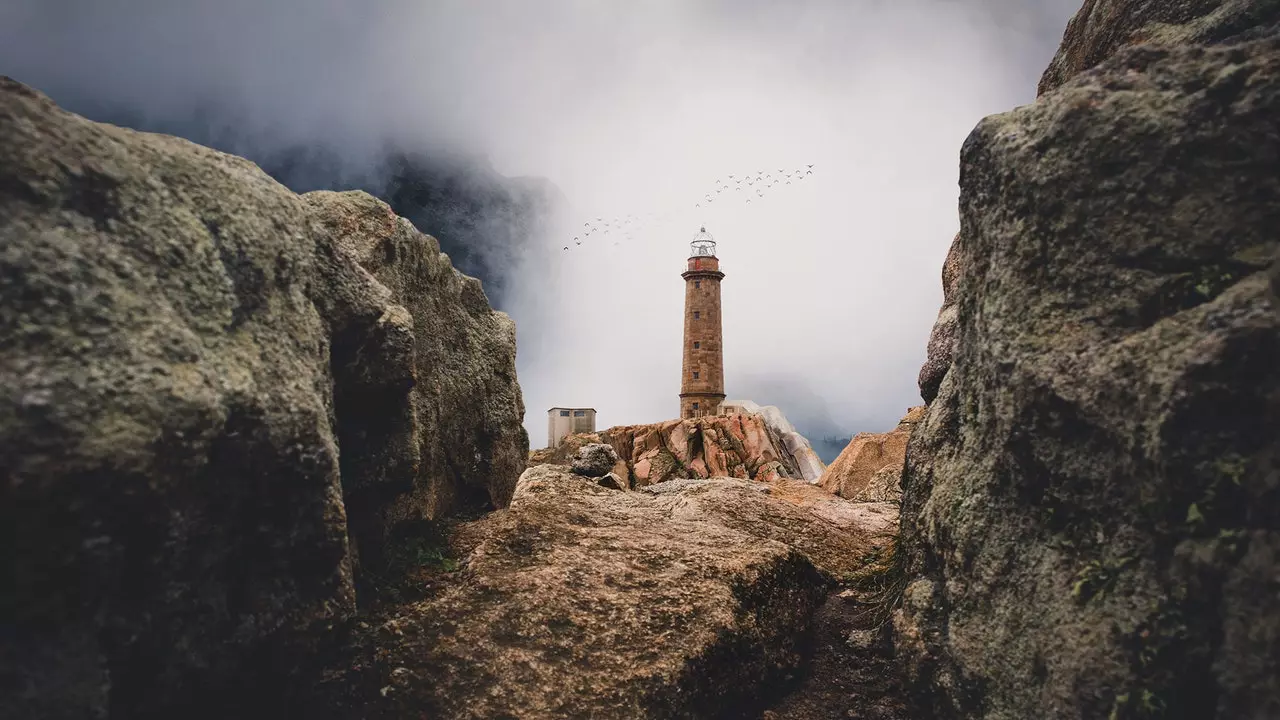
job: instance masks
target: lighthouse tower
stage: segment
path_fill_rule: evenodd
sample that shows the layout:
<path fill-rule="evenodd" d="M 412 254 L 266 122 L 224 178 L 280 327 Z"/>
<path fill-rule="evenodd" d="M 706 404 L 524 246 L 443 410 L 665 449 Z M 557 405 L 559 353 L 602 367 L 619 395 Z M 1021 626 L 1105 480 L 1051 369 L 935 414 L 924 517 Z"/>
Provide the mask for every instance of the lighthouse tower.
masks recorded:
<path fill-rule="evenodd" d="M 686 270 L 682 275 L 686 284 L 683 343 L 683 360 L 680 399 L 680 418 L 691 418 L 717 414 L 725 398 L 724 390 L 720 285 L 724 275 L 720 270 L 714 238 L 702 227 L 692 241 Z"/>

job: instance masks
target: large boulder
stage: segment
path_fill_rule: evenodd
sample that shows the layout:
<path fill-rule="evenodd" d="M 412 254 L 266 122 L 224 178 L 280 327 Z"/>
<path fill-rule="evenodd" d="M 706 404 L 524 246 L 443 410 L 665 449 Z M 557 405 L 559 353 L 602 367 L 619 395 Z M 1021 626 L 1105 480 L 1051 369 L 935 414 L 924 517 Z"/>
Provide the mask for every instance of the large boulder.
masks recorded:
<path fill-rule="evenodd" d="M 823 489 L 850 500 L 873 499 L 879 501 L 897 500 L 899 478 L 905 461 L 907 444 L 913 430 L 924 414 L 925 406 L 919 406 L 908 410 L 893 431 L 885 433 L 858 433 L 829 467 L 817 482 Z"/>
<path fill-rule="evenodd" d="M 526 470 L 510 508 L 458 530 L 454 542 L 459 564 L 456 580 L 431 599 L 370 620 L 353 635 L 354 654 L 326 669 L 322 685 L 301 697 L 294 716 L 357 718 L 441 717 L 456 718 L 645 718 L 738 717 L 780 689 L 803 666 L 806 630 L 835 579 L 858 568 L 863 558 L 888 541 L 896 517 L 893 506 L 849 504 L 797 479 L 768 485 L 729 478 L 675 480 L 620 494 L 562 467 L 543 464 Z"/>
<path fill-rule="evenodd" d="M 480 318 L 478 288 L 464 312 L 452 308 L 466 282 L 441 270 L 427 304 L 379 281 L 361 264 L 359 228 L 338 234 L 317 207 L 271 180 L 250 162 L 176 139 L 87 122 L 12 80 L 0 78 L 0 482 L 0 517 L 7 539 L 0 549 L 7 580 L 0 612 L 0 717 L 226 717 L 265 714 L 266 668 L 293 659 L 272 654 L 308 626 L 340 619 L 355 610 L 359 560 L 350 543 L 376 547 L 384 540 L 389 507 L 407 519 L 443 508 L 401 501 L 402 496 L 458 496 L 470 482 L 501 490 L 487 501 L 504 506 L 520 469 L 507 460 L 498 465 L 505 477 L 482 481 L 424 456 L 423 432 L 439 430 L 421 412 L 422 379 L 434 377 L 430 361 L 473 370 L 491 362 L 487 388 L 471 388 L 471 409 L 495 395 L 508 411 L 505 453 L 522 458 L 514 376 L 508 369 L 510 333 L 499 319 L 481 357 L 465 346 L 445 358 L 422 357 L 421 321 L 408 308 Z M 443 263 L 432 242 L 370 205 L 394 231 L 378 237 L 385 255 L 379 274 L 399 258 Z"/>
<path fill-rule="evenodd" d="M 415 518 L 437 518 L 458 511 L 472 511 L 505 506 L 526 463 L 529 450 L 522 395 L 515 376 L 515 325 L 506 314 L 491 310 L 479 281 L 455 270 L 435 239 L 417 231 L 410 222 L 395 215 L 388 205 L 363 192 L 311 192 L 302 197 L 329 236 L 404 307 L 413 326 L 414 385 L 409 397 L 418 430 L 415 435 L 417 466 L 413 485 L 392 503 L 383 503 L 384 525 Z M 339 418 L 350 416 L 350 432 L 361 436 L 374 431 L 387 420 L 379 399 L 364 393 L 337 396 Z M 368 364 L 359 347 L 351 347 L 356 366 Z M 360 477 L 373 475 L 361 468 Z"/>
<path fill-rule="evenodd" d="M 1072 77 L 1033 104 L 982 121 L 963 146 L 956 356 L 908 449 L 903 485 L 902 550 L 908 572 L 895 640 L 921 700 L 940 718 L 1270 718 L 1280 716 L 1280 369 L 1280 235 L 1280 133 L 1280 36 L 1258 24 L 1236 30 L 1257 40 L 1226 45 L 1139 45 L 1118 50 L 1100 66 Z M 1088 3 L 1063 48 L 1089 23 L 1102 38 L 1149 26 L 1196 36 L 1197 19 L 1181 30 L 1162 9 L 1191 3 Z M 1264 22 L 1280 8 L 1274 2 L 1222 3 Z"/>

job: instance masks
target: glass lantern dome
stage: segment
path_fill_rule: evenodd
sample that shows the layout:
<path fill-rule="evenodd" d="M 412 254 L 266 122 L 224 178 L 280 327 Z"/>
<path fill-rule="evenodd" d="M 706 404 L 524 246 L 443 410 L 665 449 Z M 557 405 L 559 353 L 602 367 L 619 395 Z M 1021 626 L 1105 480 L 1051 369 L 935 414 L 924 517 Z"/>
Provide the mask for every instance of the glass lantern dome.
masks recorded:
<path fill-rule="evenodd" d="M 690 257 L 715 257 L 716 243 L 712 235 L 702 226 L 691 242 Z"/>

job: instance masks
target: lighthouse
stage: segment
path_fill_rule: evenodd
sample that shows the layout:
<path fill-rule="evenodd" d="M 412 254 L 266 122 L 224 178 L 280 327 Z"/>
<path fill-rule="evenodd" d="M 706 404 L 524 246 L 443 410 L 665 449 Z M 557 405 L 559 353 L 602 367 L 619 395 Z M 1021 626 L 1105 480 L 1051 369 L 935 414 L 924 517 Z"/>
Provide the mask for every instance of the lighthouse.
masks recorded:
<path fill-rule="evenodd" d="M 685 296 L 682 373 L 680 399 L 680 418 L 692 418 L 718 414 L 725 397 L 724 389 L 720 285 L 724 275 L 720 270 L 714 239 L 703 226 L 692 240 L 686 270 L 681 276 L 685 281 Z"/>

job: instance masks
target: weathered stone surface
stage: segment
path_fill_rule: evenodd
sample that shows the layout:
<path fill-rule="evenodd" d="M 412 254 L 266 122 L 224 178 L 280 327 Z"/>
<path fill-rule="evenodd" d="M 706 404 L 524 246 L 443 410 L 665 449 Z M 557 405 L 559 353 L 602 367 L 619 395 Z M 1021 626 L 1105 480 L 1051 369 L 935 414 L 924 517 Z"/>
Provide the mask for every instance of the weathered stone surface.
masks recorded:
<path fill-rule="evenodd" d="M 868 529 L 865 508 L 834 498 L 800 479 L 769 485 L 732 479 L 674 480 L 625 494 L 606 489 L 562 467 L 543 465 L 525 471 L 510 507 L 460 530 L 461 569 L 456 582 L 435 597 L 375 621 L 358 642 L 364 653 L 332 669 L 331 682 L 307 699 L 319 708 L 307 717 L 393 718 L 421 716 L 459 718 L 655 718 L 736 716 L 798 669 L 805 630 L 836 576 L 852 571 L 893 525 L 893 507 L 880 508 L 888 521 Z M 336 702 L 326 689 L 343 690 Z"/>
<path fill-rule="evenodd" d="M 960 248 L 961 238 L 958 233 L 951 245 L 942 270 L 942 281 L 944 293 L 944 301 L 934 325 L 927 346 L 927 358 L 918 375 L 918 385 L 923 400 L 927 403 L 934 399 L 943 380 L 952 363 L 955 353 L 957 316 L 955 305 L 955 289 L 958 285 L 962 270 L 960 263 Z"/>
<path fill-rule="evenodd" d="M 900 463 L 886 466 L 872 475 L 864 488 L 848 499 L 854 502 L 899 502 L 901 498 L 901 479 L 903 467 Z"/>
<path fill-rule="evenodd" d="M 1038 93 L 1042 95 L 1059 87 L 1076 75 L 1100 64 L 1124 48 L 1138 43 L 1171 46 L 1236 42 L 1263 36 L 1275 31 L 1280 22 L 1280 5 L 1268 0 L 1085 0 L 1082 7 L 1069 23 L 1060 48 L 1040 80 Z"/>
<path fill-rule="evenodd" d="M 781 449 L 789 456 L 790 464 L 798 469 L 801 477 L 810 482 L 816 482 L 821 476 L 826 467 L 807 439 L 797 431 L 777 406 L 761 406 L 751 400 L 736 400 L 724 402 L 724 414 L 742 413 L 759 415 L 764 419 L 767 426 L 777 437 L 781 444 Z"/>
<path fill-rule="evenodd" d="M 613 427 L 596 433 L 568 435 L 557 447 L 530 452 L 530 464 L 550 463 L 569 466 L 583 447 L 596 443 L 605 443 L 613 448 L 620 460 L 613 470 L 634 486 L 645 486 L 676 478 L 702 478 L 724 476 L 746 479 L 765 479 L 757 476 L 763 468 L 767 477 L 800 478 L 800 472 L 783 448 L 780 440 L 761 415 L 722 415 L 671 421 L 655 424 Z"/>
<path fill-rule="evenodd" d="M 818 485 L 828 491 L 850 500 L 895 501 L 899 493 L 895 485 L 906 456 L 907 443 L 915 426 L 923 416 L 926 406 L 919 406 L 908 410 L 895 429 L 887 433 L 860 433 L 855 436 L 819 480 Z M 887 469 L 890 474 L 881 474 Z"/>
<path fill-rule="evenodd" d="M 357 260 L 361 238 L 331 233 L 310 204 L 271 180 L 251 163 L 176 139 L 99 125 L 58 109 L 49 99 L 7 78 L 0 78 L 0 494 L 0 521 L 8 539 L 0 548 L 7 579 L 0 615 L 0 717 L 234 717 L 271 711 L 259 701 L 275 643 L 305 625 L 340 618 L 354 610 L 354 557 L 347 538 L 376 544 L 386 506 L 424 482 L 454 483 L 454 469 L 424 478 L 418 444 L 424 425 L 413 402 L 424 368 L 417 322 L 393 289 L 375 279 Z M 436 293 L 436 312 L 450 316 L 449 293 Z M 472 408 L 505 388 L 494 386 L 473 398 Z M 386 252 L 405 250 L 397 241 L 381 245 Z M 507 496 L 518 468 L 508 468 Z M 445 362 L 475 367 L 457 355 Z"/>
<path fill-rule="evenodd" d="M 613 447 L 604 443 L 593 443 L 582 446 L 578 451 L 570 464 L 574 473 L 591 477 L 599 476 L 611 472 L 620 459 Z"/>
<path fill-rule="evenodd" d="M 1280 42 L 1274 36 L 1238 46 L 1129 47 L 1027 106 L 982 121 L 962 148 L 960 266 L 956 358 L 909 447 L 903 482 L 903 546 L 910 572 L 894 641 L 936 717 L 1263 718 L 1280 716 L 1280 551 L 1280 307 L 1279 303 L 1280 151 Z M 1158 8 L 1188 3 L 1143 3 L 1150 15 L 1116 21 L 1110 35 L 1164 19 Z M 1248 5 L 1264 16 L 1280 6 L 1261 2 Z"/>
<path fill-rule="evenodd" d="M 416 435 L 418 466 L 412 488 L 386 509 L 388 523 L 442 516 L 454 511 L 504 507 L 526 462 L 530 442 L 523 427 L 524 404 L 515 373 L 515 325 L 507 315 L 491 310 L 479 281 L 456 271 L 434 238 L 417 231 L 409 221 L 396 216 L 386 204 L 363 192 L 313 192 L 302 196 L 334 241 L 349 250 L 360 266 L 390 291 L 392 300 L 404 306 L 412 320 L 415 382 L 410 395 L 418 429 Z M 364 435 L 384 421 L 378 397 L 337 395 L 339 417 L 347 407 L 360 412 L 349 430 Z M 363 366 L 368 363 L 357 347 L 353 362 Z"/>

